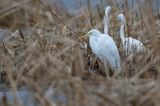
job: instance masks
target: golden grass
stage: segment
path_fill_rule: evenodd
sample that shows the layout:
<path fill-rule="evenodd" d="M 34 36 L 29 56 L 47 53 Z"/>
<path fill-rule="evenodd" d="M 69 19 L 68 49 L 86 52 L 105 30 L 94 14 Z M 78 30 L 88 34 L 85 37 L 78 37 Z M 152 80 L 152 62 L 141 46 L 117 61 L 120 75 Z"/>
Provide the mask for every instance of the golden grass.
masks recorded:
<path fill-rule="evenodd" d="M 104 12 L 101 5 L 97 6 L 99 11 L 95 14 L 89 4 L 88 5 L 87 11 L 83 11 L 79 16 L 67 16 L 64 10 L 58 10 L 63 13 L 54 12 L 54 9 L 50 8 L 48 4 L 38 0 L 27 0 L 23 1 L 17 0 L 13 1 L 8 0 L 0 2 L 0 9 L 0 27 L 12 33 L 0 41 L 0 71 L 1 79 L 0 86 L 5 85 L 4 89 L 8 89 L 12 91 L 14 99 L 12 106 L 20 106 L 22 105 L 16 93 L 19 89 L 24 87 L 32 94 L 35 101 L 43 106 L 61 105 L 76 106 L 86 106 L 91 105 L 95 106 L 99 105 L 120 106 L 157 106 L 160 102 L 160 85 L 159 81 L 160 63 L 160 45 L 158 36 L 160 35 L 159 29 L 160 25 L 159 20 L 152 13 L 150 3 L 143 4 L 143 7 L 139 6 L 138 11 L 133 12 L 125 7 L 124 8 L 128 23 L 126 32 L 128 35 L 142 40 L 142 41 L 149 50 L 149 53 L 138 54 L 134 56 L 131 63 L 130 58 L 124 55 L 118 34 L 119 34 L 119 25 L 115 21 L 115 17 L 119 12 L 112 14 L 111 18 L 110 34 L 115 40 L 119 49 L 122 61 L 123 68 L 121 73 L 117 75 L 109 72 L 104 75 L 105 69 L 101 61 L 95 59 L 95 57 L 92 53 L 89 46 L 87 50 L 82 50 L 79 45 L 79 44 L 85 41 L 77 39 L 91 28 L 97 28 L 102 31 L 103 26 L 102 21 Z M 49 90 L 60 96 L 64 94 L 66 99 L 65 103 L 60 100 L 52 101 L 50 97 L 46 96 Z M 9 106 L 5 97 L 0 101 L 5 106 Z M 0 34 L 4 31 L 0 30 Z M 86 44 L 89 41 L 85 40 Z"/>

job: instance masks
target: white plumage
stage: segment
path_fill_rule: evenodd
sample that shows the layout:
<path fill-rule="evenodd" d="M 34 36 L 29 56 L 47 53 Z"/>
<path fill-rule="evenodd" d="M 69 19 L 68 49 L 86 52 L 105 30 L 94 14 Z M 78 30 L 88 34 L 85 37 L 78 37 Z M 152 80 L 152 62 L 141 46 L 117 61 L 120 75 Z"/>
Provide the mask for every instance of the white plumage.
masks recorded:
<path fill-rule="evenodd" d="M 133 54 L 138 52 L 142 52 L 146 50 L 142 42 L 138 40 L 131 37 L 125 37 L 125 27 L 126 23 L 125 16 L 122 14 L 120 14 L 117 16 L 118 20 L 122 21 L 121 22 L 120 33 L 120 37 L 123 45 L 124 51 L 125 49 L 125 53 L 126 55 Z"/>
<path fill-rule="evenodd" d="M 109 34 L 109 14 L 111 10 L 111 6 L 107 6 L 105 10 L 104 21 L 104 34 L 110 35 Z"/>
<path fill-rule="evenodd" d="M 121 62 L 118 50 L 116 44 L 111 37 L 105 34 L 101 34 L 97 29 L 93 29 L 89 31 L 86 35 L 87 36 L 89 36 L 89 43 L 93 53 L 102 61 L 107 65 L 111 66 L 112 69 L 117 70 L 121 70 Z"/>

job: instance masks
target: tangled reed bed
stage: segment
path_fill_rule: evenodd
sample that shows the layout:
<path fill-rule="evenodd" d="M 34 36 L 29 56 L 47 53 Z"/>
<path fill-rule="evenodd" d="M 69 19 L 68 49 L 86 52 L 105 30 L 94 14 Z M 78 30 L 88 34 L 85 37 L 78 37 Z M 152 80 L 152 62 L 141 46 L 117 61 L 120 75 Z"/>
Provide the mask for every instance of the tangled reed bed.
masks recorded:
<path fill-rule="evenodd" d="M 125 7 L 123 10 L 127 18 L 127 24 L 126 34 L 135 38 L 141 39 L 150 52 L 146 54 L 138 54 L 133 57 L 133 61 L 131 63 L 130 58 L 125 56 L 123 52 L 119 37 L 117 36 L 119 33 L 119 24 L 115 23 L 114 18 L 120 11 L 111 15 L 110 35 L 115 39 L 118 46 L 123 64 L 122 72 L 118 75 L 110 76 L 107 72 L 105 76 L 103 76 L 104 66 L 100 61 L 95 59 L 95 57 L 90 50 L 89 45 L 86 51 L 81 44 L 87 45 L 87 41 L 80 41 L 78 38 L 88 31 L 90 28 L 94 27 L 101 30 L 103 26 L 101 18 L 102 19 L 104 13 L 101 5 L 98 5 L 98 13 L 93 13 L 92 8 L 88 5 L 87 11 L 83 11 L 79 16 L 70 16 L 66 15 L 65 11 L 57 8 L 52 8 L 47 3 L 47 2 L 35 0 L 36 1 L 28 0 L 23 1 L 17 0 L 13 1 L 9 0 L 5 1 L 1 1 L 0 22 L 0 28 L 1 26 L 0 35 L 1 39 L 0 46 L 0 90 L 4 93 L 6 89 L 11 91 L 14 99 L 12 103 L 6 100 L 8 97 L 4 95 L 1 99 L 1 104 L 5 106 L 18 106 L 24 105 L 17 94 L 20 88 L 25 88 L 31 94 L 36 105 L 48 106 L 55 105 L 65 105 L 74 106 L 91 105 L 128 106 L 155 106 L 159 104 L 160 94 L 159 72 L 160 70 L 160 58 L 159 29 L 160 23 L 159 18 L 153 15 L 151 10 L 151 6 L 148 2 L 142 7 L 137 8 L 138 12 L 138 15 Z"/>

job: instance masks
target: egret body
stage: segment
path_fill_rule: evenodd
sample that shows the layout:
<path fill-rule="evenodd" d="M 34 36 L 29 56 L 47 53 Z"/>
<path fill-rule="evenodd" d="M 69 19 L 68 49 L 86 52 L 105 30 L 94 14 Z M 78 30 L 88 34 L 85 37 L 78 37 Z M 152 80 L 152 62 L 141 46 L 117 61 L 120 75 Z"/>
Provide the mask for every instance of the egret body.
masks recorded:
<path fill-rule="evenodd" d="M 121 21 L 120 34 L 120 38 L 122 42 L 124 50 L 125 50 L 125 54 L 127 55 L 132 54 L 139 52 L 143 52 L 145 49 L 145 48 L 142 42 L 138 40 L 131 37 L 125 37 L 125 27 L 126 23 L 125 16 L 123 14 L 119 14 L 117 17 L 119 21 L 120 20 Z"/>
<path fill-rule="evenodd" d="M 85 36 L 88 36 L 89 38 L 89 43 L 93 53 L 103 62 L 107 65 L 111 66 L 112 69 L 117 70 L 121 70 L 121 62 L 118 50 L 116 44 L 110 36 L 105 34 L 101 34 L 97 29 L 93 29 L 89 31 Z"/>

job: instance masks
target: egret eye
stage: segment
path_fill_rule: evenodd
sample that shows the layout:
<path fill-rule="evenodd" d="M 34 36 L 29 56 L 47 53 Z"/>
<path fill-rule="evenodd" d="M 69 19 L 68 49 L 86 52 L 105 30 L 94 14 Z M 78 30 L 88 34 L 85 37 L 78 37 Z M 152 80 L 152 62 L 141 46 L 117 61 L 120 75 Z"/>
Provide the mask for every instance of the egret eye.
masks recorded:
<path fill-rule="evenodd" d="M 93 32 L 89 32 L 89 35 L 93 34 L 91 33 Z"/>

